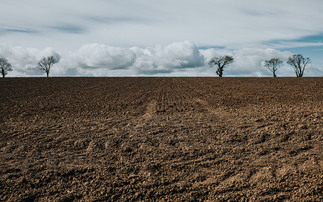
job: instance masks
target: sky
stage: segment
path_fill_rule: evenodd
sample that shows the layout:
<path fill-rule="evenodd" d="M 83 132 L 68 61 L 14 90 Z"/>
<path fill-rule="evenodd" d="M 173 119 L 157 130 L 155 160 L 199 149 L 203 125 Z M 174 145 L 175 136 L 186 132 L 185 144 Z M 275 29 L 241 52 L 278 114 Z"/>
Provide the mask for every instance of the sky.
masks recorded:
<path fill-rule="evenodd" d="M 311 65 L 305 70 L 304 76 L 323 76 L 323 0 L 194 0 L 71 0 L 67 1 L 59 0 L 54 1 L 44 0 L 0 0 L 0 57 L 6 57 L 13 67 L 13 71 L 9 72 L 8 77 L 46 76 L 37 69 L 37 62 L 43 57 L 53 55 L 59 62 L 52 67 L 50 76 L 216 76 L 215 67 L 208 66 L 208 61 L 214 57 L 229 55 L 233 56 L 236 61 L 224 70 L 224 76 L 237 77 L 269 77 L 273 74 L 262 65 L 264 60 L 268 60 L 276 56 L 285 62 L 278 70 L 277 75 L 291 77 L 295 76 L 293 68 L 286 64 L 288 57 L 294 54 L 301 54 L 306 57 L 310 57 L 312 61 Z"/>

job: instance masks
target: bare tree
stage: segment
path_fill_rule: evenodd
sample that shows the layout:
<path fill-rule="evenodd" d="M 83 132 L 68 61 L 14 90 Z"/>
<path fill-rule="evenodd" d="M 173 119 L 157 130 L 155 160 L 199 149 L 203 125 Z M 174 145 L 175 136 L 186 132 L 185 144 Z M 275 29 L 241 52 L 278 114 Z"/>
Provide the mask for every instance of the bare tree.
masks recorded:
<path fill-rule="evenodd" d="M 273 77 L 277 77 L 276 72 L 279 66 L 282 65 L 283 61 L 278 58 L 272 58 L 272 59 L 264 61 L 264 66 L 266 67 L 273 73 Z"/>
<path fill-rule="evenodd" d="M 309 57 L 305 58 L 300 54 L 294 54 L 293 56 L 289 57 L 287 63 L 293 67 L 295 71 L 297 77 L 302 77 L 304 73 L 305 69 L 311 62 L 311 61 Z"/>
<path fill-rule="evenodd" d="M 8 73 L 10 71 L 12 71 L 12 66 L 8 61 L 8 60 L 4 58 L 0 58 L 0 70 L 3 77 L 4 79 L 5 77 Z"/>
<path fill-rule="evenodd" d="M 38 68 L 41 70 L 46 72 L 48 78 L 49 76 L 50 70 L 53 65 L 57 62 L 54 57 L 55 56 L 51 56 L 47 57 L 43 57 L 38 63 Z"/>
<path fill-rule="evenodd" d="M 223 75 L 223 71 L 225 67 L 231 63 L 235 62 L 234 61 L 234 58 L 231 56 L 222 56 L 218 57 L 215 57 L 210 60 L 208 64 L 211 65 L 209 66 L 216 65 L 217 67 L 216 74 L 220 76 L 218 77 L 222 77 Z"/>

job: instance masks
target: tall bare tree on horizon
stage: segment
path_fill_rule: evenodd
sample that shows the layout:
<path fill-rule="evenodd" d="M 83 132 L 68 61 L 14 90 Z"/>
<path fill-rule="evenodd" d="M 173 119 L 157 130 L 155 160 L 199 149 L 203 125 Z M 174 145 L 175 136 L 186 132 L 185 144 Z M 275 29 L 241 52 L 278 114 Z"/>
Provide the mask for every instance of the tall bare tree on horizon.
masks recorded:
<path fill-rule="evenodd" d="M 303 77 L 304 72 L 306 67 L 311 63 L 311 61 L 309 57 L 305 58 L 300 54 L 295 54 L 291 56 L 288 59 L 287 63 L 293 67 L 297 77 Z"/>
<path fill-rule="evenodd" d="M 5 77 L 8 73 L 10 71 L 12 71 L 12 66 L 8 61 L 6 58 L 0 58 L 0 70 L 3 77 L 4 79 Z"/>
<path fill-rule="evenodd" d="M 43 57 L 38 63 L 38 67 L 41 71 L 45 71 L 48 78 L 49 76 L 49 74 L 52 67 L 57 61 L 55 60 L 54 56 L 51 56 L 47 57 Z"/>
<path fill-rule="evenodd" d="M 225 56 L 215 57 L 210 60 L 208 64 L 211 66 L 216 65 L 217 67 L 216 74 L 220 77 L 224 76 L 223 75 L 224 68 L 231 63 L 235 62 L 234 61 L 234 58 L 231 56 L 227 56 L 227 55 Z"/>
<path fill-rule="evenodd" d="M 283 64 L 283 61 L 278 58 L 273 58 L 269 60 L 265 60 L 264 62 L 264 66 L 268 68 L 273 74 L 273 77 L 277 77 L 276 72 L 279 66 Z"/>

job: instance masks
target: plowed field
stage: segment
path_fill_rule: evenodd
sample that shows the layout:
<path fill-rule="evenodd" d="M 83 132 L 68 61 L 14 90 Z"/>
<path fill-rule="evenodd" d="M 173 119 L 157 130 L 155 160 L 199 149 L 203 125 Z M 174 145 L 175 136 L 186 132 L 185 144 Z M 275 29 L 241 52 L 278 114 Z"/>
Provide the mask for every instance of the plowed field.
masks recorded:
<path fill-rule="evenodd" d="M 323 201 L 323 120 L 323 78 L 48 78 L 7 78 L 0 81 L 0 201 L 99 201 L 164 200 L 187 201 L 206 200 L 213 201 L 236 200 L 298 200 Z"/>

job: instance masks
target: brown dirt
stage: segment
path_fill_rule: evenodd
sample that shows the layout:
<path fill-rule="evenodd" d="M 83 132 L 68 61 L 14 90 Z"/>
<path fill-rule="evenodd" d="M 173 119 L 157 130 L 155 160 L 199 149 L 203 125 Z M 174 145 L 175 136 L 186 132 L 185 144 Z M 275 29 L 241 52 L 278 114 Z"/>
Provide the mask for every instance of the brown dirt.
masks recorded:
<path fill-rule="evenodd" d="M 91 201 L 168 200 L 189 201 L 204 200 L 215 201 L 238 200 L 257 200 L 296 201 L 301 200 L 322 201 L 323 173 L 323 140 L 322 136 L 323 96 L 323 78 L 48 78 L 0 79 L 1 90 L 0 97 L 0 201 Z"/>

